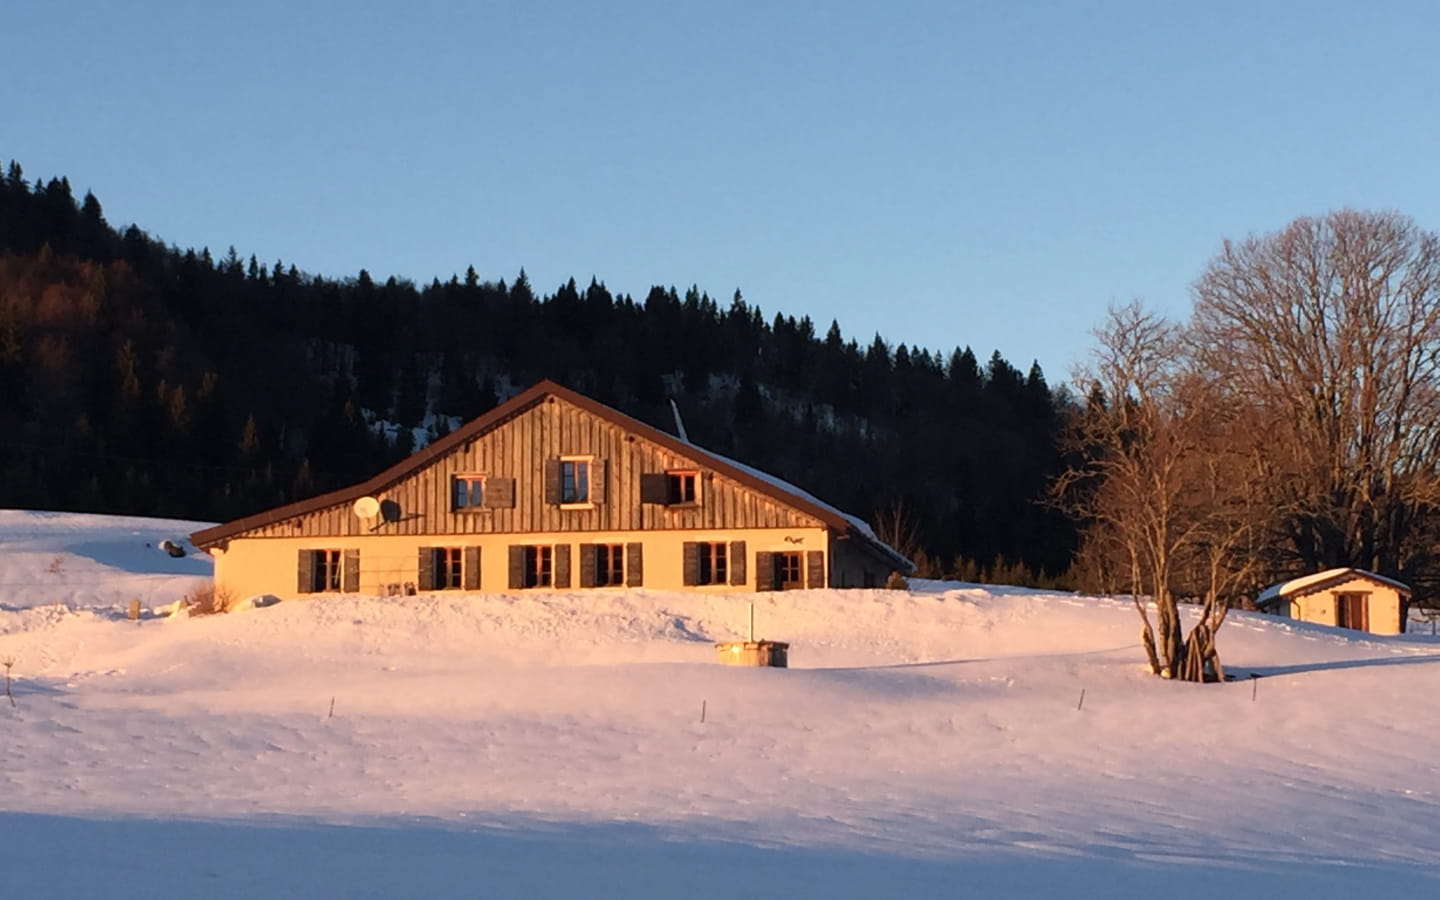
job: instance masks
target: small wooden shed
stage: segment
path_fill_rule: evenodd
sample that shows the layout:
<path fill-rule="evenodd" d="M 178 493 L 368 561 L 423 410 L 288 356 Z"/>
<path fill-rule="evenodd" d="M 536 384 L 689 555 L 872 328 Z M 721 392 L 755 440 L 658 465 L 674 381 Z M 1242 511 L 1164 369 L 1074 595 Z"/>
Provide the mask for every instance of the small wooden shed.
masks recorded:
<path fill-rule="evenodd" d="M 1287 618 L 1381 634 L 1399 634 L 1404 632 L 1411 592 L 1409 585 L 1359 568 L 1347 567 L 1327 570 L 1273 585 L 1261 592 L 1256 602 L 1257 609 Z"/>

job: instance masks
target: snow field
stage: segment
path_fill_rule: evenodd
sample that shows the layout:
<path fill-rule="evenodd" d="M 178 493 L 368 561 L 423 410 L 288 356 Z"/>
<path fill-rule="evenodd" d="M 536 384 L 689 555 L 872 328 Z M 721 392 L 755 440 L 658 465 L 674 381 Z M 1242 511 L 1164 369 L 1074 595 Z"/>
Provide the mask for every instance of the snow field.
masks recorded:
<path fill-rule="evenodd" d="M 123 618 L 130 595 L 154 609 L 203 583 L 205 558 L 172 559 L 154 547 L 191 529 L 190 523 L 0 511 L 0 659 L 13 659 L 15 706 L 3 704 L 5 764 L 0 769 L 0 822 L 13 837 L 0 862 L 32 896 L 412 896 L 765 896 L 1041 896 L 1211 896 L 1218 890 L 1257 896 L 1406 896 L 1440 887 L 1440 767 L 1432 763 L 1440 646 L 1428 637 L 1376 638 L 1236 612 L 1220 634 L 1222 659 L 1240 680 L 1215 687 L 1161 683 L 1142 671 L 1137 618 L 1128 601 L 971 586 L 920 583 L 915 591 L 814 591 L 757 595 L 606 591 L 504 595 L 437 594 L 403 599 L 332 597 L 210 618 Z M 752 600 L 758 636 L 791 642 L 791 670 L 716 666 L 713 641 L 743 638 Z M 178 842 L 157 871 L 112 846 L 154 846 Z"/>

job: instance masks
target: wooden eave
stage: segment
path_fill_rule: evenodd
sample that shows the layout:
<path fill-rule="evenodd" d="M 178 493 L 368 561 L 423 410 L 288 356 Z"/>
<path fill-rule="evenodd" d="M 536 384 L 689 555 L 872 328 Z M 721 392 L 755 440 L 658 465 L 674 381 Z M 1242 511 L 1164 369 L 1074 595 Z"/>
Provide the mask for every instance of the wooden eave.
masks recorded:
<path fill-rule="evenodd" d="M 791 493 L 773 483 L 742 470 L 726 460 L 549 380 L 543 380 L 364 482 L 194 532 L 189 538 L 197 548 L 206 549 L 249 531 L 384 492 L 388 488 L 512 418 L 551 397 L 558 398 L 683 457 L 688 457 L 756 492 L 821 521 L 839 535 L 858 538 L 886 556 L 908 563 L 890 548 L 856 528 L 843 514 Z"/>

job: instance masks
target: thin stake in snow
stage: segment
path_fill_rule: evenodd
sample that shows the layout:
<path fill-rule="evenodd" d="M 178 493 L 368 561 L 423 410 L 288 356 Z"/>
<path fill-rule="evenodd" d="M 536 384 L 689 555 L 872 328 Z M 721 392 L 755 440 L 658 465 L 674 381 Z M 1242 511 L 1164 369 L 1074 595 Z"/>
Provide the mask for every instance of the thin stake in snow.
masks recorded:
<path fill-rule="evenodd" d="M 11 670 L 15 661 L 13 657 L 7 657 L 2 661 L 6 671 L 6 681 L 5 692 L 13 707 L 17 706 L 11 690 Z"/>
<path fill-rule="evenodd" d="M 1085 689 L 1082 689 L 1077 706 L 1077 711 L 1082 710 L 1085 696 Z"/>
<path fill-rule="evenodd" d="M 706 720 L 706 700 L 702 699 L 702 707 L 700 721 L 703 724 Z"/>
<path fill-rule="evenodd" d="M 1258 691 L 1258 681 L 1260 677 L 1258 673 L 1254 673 L 1252 672 L 1250 676 L 1252 681 L 1252 702 L 1255 702 Z"/>
<path fill-rule="evenodd" d="M 335 702 L 335 698 L 333 695 L 330 703 L 329 712 L 327 718 L 333 718 L 334 708 Z"/>

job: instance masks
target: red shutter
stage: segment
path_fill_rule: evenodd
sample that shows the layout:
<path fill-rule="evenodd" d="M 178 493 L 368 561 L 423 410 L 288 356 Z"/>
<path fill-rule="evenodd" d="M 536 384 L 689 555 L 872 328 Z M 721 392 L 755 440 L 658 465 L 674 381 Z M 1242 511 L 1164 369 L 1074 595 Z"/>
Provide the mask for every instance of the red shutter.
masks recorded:
<path fill-rule="evenodd" d="M 825 580 L 825 555 L 823 551 L 806 551 L 806 587 L 813 589 L 826 587 Z"/>
<path fill-rule="evenodd" d="M 557 588 L 569 588 L 571 583 L 570 576 L 570 544 L 559 544 L 554 546 L 554 563 L 553 586 Z"/>
<path fill-rule="evenodd" d="M 683 542 L 683 584 L 689 586 L 699 585 L 699 551 L 697 542 Z"/>
<path fill-rule="evenodd" d="M 597 546 L 593 544 L 581 544 L 580 549 L 580 562 L 579 585 L 582 588 L 596 587 L 597 550 Z"/>
<path fill-rule="evenodd" d="M 550 459 L 545 462 L 544 475 L 544 498 L 546 504 L 559 505 L 562 499 L 560 470 L 561 464 L 559 459 Z"/>
<path fill-rule="evenodd" d="M 302 593 L 308 593 L 313 592 L 314 582 L 314 552 L 310 550 L 299 550 L 298 555 L 297 592 Z"/>
<path fill-rule="evenodd" d="M 731 541 L 729 547 L 729 583 L 733 586 L 745 585 L 747 576 L 747 560 L 746 541 Z"/>
<path fill-rule="evenodd" d="M 477 546 L 464 547 L 463 560 L 463 579 L 464 589 L 468 591 L 475 591 L 480 589 L 481 583 L 481 548 Z"/>
<path fill-rule="evenodd" d="M 761 551 L 756 553 L 756 574 L 755 579 L 757 591 L 773 591 L 775 587 L 775 567 L 774 556 L 772 552 Z"/>
<path fill-rule="evenodd" d="M 633 542 L 626 545 L 625 553 L 626 579 L 627 586 L 634 587 L 643 586 L 643 543 Z"/>

